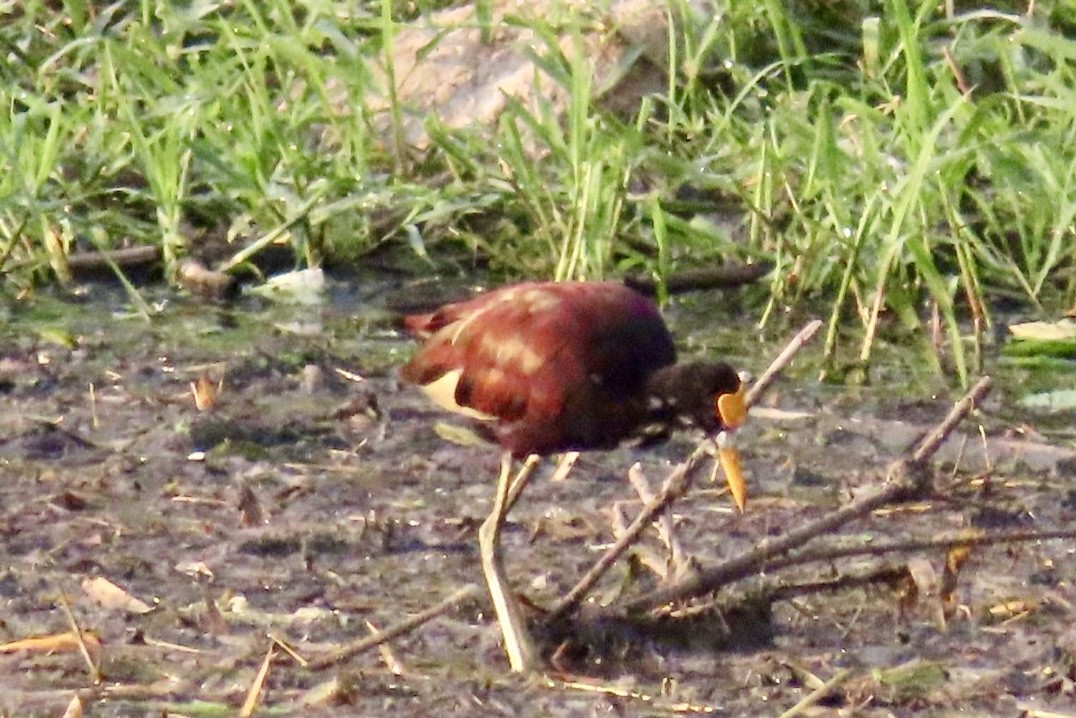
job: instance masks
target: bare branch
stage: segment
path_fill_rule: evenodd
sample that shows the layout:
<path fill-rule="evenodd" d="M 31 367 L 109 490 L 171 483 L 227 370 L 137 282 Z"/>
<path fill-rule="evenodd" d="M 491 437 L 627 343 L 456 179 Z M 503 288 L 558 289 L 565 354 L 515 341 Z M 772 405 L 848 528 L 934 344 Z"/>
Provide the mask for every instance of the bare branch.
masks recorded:
<path fill-rule="evenodd" d="M 763 393 L 779 372 L 783 370 L 800 350 L 818 331 L 822 325 L 822 321 L 817 319 L 810 322 L 799 331 L 776 358 L 772 361 L 770 365 L 749 388 L 745 398 L 746 405 L 750 407 L 757 403 Z"/>
<path fill-rule="evenodd" d="M 408 633 L 430 620 L 446 613 L 462 602 L 478 597 L 483 593 L 476 584 L 468 584 L 439 603 L 378 633 L 354 641 L 341 647 L 330 654 L 310 661 L 308 667 L 315 670 L 329 667 Z"/>
<path fill-rule="evenodd" d="M 552 607 L 546 617 L 547 622 L 555 620 L 573 609 L 579 602 L 657 516 L 661 513 L 674 501 L 686 492 L 700 466 L 700 460 L 708 454 L 703 443 L 686 460 L 672 471 L 659 492 L 646 506 L 620 537 L 578 582 L 575 586 Z"/>

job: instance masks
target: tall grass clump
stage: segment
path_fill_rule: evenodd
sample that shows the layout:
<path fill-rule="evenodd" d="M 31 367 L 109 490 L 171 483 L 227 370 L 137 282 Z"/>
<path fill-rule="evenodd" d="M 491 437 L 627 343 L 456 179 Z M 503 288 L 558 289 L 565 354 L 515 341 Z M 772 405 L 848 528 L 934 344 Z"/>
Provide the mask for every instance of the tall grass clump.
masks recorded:
<path fill-rule="evenodd" d="M 0 215 L 1 268 L 22 283 L 47 271 L 46 256 L 61 264 L 64 253 L 144 242 L 160 246 L 169 274 L 194 237 L 207 229 L 241 241 L 286 223 L 284 236 L 300 261 L 315 261 L 325 243 L 340 242 L 333 229 L 362 226 L 362 208 L 352 199 L 383 159 L 371 145 L 361 104 L 353 107 L 346 98 L 364 94 L 369 76 L 363 38 L 374 37 L 377 17 L 343 3 L 301 4 L 276 0 L 231 5 L 135 3 L 100 6 L 67 2 L 61 14 L 33 2 L 9 11 L 0 31 L 0 46 L 7 55 L 5 82 L 0 87 Z M 310 197 L 338 202 L 332 217 L 313 218 Z"/>
<path fill-rule="evenodd" d="M 678 142 L 674 154 L 699 158 L 694 168 L 703 181 L 737 196 L 745 210 L 748 244 L 757 255 L 774 259 L 769 311 L 822 298 L 830 302 L 829 352 L 849 317 L 862 326 L 859 359 L 867 361 L 881 324 L 891 318 L 910 330 L 920 326 L 924 299 L 935 307 L 946 331 L 953 370 L 963 383 L 969 370 L 961 318 L 970 318 L 975 329 L 991 324 L 990 308 L 1000 298 L 1013 298 L 1035 307 L 1072 300 L 1076 262 L 1076 145 L 1072 143 L 1076 117 L 1076 32 L 1061 3 L 1038 3 L 1034 15 L 973 7 L 947 15 L 938 3 L 885 2 L 828 5 L 731 2 L 695 36 L 711 38 L 711 64 L 719 57 L 721 89 L 701 96 L 670 92 L 670 137 L 703 112 L 714 132 L 702 135 L 691 127 L 691 142 Z"/>

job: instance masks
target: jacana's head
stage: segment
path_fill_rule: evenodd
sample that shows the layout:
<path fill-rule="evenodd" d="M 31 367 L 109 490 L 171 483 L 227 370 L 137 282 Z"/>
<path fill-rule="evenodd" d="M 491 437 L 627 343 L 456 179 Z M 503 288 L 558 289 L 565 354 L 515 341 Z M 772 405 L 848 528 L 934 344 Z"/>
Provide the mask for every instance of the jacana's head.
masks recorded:
<path fill-rule="evenodd" d="M 746 485 L 740 464 L 739 455 L 728 433 L 739 427 L 746 417 L 745 387 L 736 371 L 724 363 L 690 362 L 661 368 L 650 377 L 648 389 L 655 417 L 664 421 L 686 420 L 702 429 L 716 440 L 719 459 L 732 496 L 738 508 L 744 510 L 746 498 Z"/>
<path fill-rule="evenodd" d="M 737 429 L 746 418 L 745 387 L 736 371 L 726 363 L 686 362 L 664 368 L 651 377 L 649 392 L 659 411 L 680 417 L 710 434 Z"/>

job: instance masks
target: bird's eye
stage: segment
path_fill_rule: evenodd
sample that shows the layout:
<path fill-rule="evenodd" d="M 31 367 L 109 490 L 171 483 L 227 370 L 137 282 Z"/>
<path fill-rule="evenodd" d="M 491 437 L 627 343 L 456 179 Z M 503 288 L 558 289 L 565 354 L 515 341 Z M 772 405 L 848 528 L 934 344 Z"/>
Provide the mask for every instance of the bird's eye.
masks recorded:
<path fill-rule="evenodd" d="M 745 386 L 742 382 L 735 393 L 726 393 L 718 395 L 715 399 L 715 411 L 716 417 L 722 426 L 729 429 L 737 429 L 744 421 L 747 414 L 747 407 L 745 401 Z"/>

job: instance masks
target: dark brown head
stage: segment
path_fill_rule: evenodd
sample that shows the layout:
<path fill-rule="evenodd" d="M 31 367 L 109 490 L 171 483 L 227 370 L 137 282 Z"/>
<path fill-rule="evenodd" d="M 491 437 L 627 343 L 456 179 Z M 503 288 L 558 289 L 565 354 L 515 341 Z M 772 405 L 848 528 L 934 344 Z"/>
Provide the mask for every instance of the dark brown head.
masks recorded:
<path fill-rule="evenodd" d="M 673 424 L 686 422 L 696 426 L 710 434 L 739 427 L 745 418 L 744 387 L 736 371 L 726 363 L 687 362 L 661 368 L 650 376 L 647 385 L 647 395 L 651 417 L 658 422 Z"/>
<path fill-rule="evenodd" d="M 740 511 L 744 511 L 746 499 L 746 484 L 740 464 L 740 459 L 729 433 L 740 426 L 746 417 L 745 388 L 738 375 L 729 365 L 721 363 L 690 362 L 661 368 L 649 377 L 647 388 L 648 409 L 651 421 L 669 426 L 685 422 L 697 426 L 716 439 L 718 447 L 718 458 L 726 478 L 731 495 Z"/>

